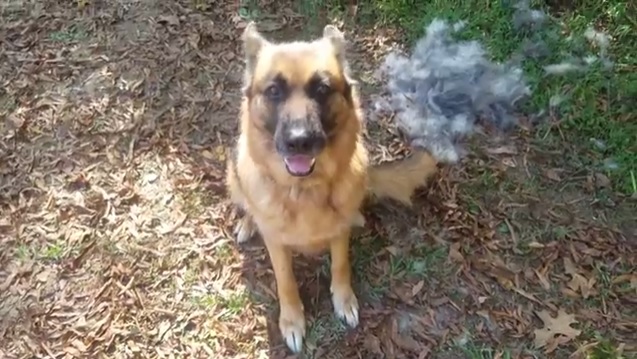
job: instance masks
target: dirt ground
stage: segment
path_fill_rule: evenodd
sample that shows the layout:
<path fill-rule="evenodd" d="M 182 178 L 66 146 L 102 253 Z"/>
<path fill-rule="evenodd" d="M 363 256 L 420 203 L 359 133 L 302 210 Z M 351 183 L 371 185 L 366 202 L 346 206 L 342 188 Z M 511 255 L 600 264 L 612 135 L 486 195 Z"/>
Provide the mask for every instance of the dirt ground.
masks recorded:
<path fill-rule="evenodd" d="M 235 1 L 200 2 L 135 0 L 17 1 L 3 0 L 0 60 L 0 212 L 0 358 L 292 358 L 278 334 L 274 279 L 265 250 L 258 239 L 240 247 L 233 242 L 231 231 L 236 218 L 228 204 L 223 184 L 225 153 L 236 132 L 243 64 L 239 39 L 244 24 Z M 560 149 L 574 144 L 538 140 L 529 128 L 511 134 L 474 137 L 471 153 L 462 164 L 444 169 L 418 197 L 411 210 L 387 202 L 366 208 L 367 227 L 359 231 L 352 251 L 356 288 L 361 306 L 361 325 L 352 331 L 333 316 L 329 292 L 328 257 L 298 258 L 296 265 L 309 324 L 304 358 L 573 358 L 592 350 L 601 353 L 615 349 L 628 357 L 637 350 L 637 228 L 635 200 L 611 193 L 606 176 L 580 167 Z M 366 98 L 374 92 L 373 65 L 392 38 L 390 30 L 345 28 L 354 45 L 351 57 Z M 268 37 L 291 38 L 301 33 L 307 21 L 287 6 L 263 3 L 261 26 Z M 404 146 L 387 118 L 368 122 L 368 138 L 376 161 L 403 155 Z"/>

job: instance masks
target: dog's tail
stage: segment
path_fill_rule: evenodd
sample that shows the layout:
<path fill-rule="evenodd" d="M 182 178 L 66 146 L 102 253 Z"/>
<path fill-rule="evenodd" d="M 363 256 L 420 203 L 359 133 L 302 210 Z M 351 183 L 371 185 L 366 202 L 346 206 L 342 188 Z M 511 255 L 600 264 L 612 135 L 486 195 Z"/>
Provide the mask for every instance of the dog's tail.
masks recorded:
<path fill-rule="evenodd" d="M 369 179 L 370 189 L 373 195 L 379 198 L 392 198 L 406 205 L 411 205 L 411 197 L 416 189 L 426 184 L 428 179 L 437 172 L 437 162 L 428 152 L 420 151 L 415 151 L 410 157 L 402 160 L 375 165 L 370 168 L 369 175 Z"/>

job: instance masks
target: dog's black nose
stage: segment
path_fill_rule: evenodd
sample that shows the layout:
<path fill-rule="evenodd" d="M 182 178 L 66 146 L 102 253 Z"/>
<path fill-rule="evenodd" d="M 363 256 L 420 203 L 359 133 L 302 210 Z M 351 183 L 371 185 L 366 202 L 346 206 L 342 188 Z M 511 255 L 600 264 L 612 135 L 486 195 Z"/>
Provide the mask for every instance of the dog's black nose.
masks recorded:
<path fill-rule="evenodd" d="M 300 154 L 308 154 L 321 149 L 325 143 L 323 136 L 312 131 L 299 128 L 292 128 L 289 132 L 285 140 L 286 152 Z"/>

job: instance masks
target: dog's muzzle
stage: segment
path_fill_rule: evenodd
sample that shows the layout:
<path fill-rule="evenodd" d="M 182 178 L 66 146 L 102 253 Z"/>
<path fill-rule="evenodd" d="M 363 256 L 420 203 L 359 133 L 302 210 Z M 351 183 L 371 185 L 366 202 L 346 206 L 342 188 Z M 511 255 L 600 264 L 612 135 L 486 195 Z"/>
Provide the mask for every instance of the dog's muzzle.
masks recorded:
<path fill-rule="evenodd" d="M 302 177 L 310 175 L 314 169 L 317 155 L 322 151 L 326 144 L 324 133 L 301 126 L 289 127 L 286 132 L 285 131 L 277 142 L 277 149 L 283 157 L 287 171 L 293 176 Z"/>

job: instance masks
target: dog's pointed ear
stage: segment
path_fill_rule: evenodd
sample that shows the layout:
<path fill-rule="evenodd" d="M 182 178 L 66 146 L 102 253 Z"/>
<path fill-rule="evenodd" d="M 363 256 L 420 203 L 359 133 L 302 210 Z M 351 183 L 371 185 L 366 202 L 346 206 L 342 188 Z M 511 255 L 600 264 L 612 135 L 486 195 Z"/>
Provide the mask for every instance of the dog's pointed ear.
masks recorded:
<path fill-rule="evenodd" d="M 323 32 L 323 38 L 328 40 L 334 48 L 336 54 L 340 57 L 345 55 L 347 43 L 344 34 L 334 25 L 329 24 L 324 27 Z"/>
<path fill-rule="evenodd" d="M 258 30 L 255 22 L 251 21 L 246 27 L 243 32 L 242 37 L 245 58 L 246 64 L 246 73 L 249 77 L 251 75 L 256 65 L 256 60 L 259 54 L 264 47 L 269 45 L 269 43 L 261 34 Z"/>
<path fill-rule="evenodd" d="M 347 82 L 351 85 L 356 85 L 357 83 L 350 75 L 350 71 L 348 62 L 346 57 L 347 47 L 347 41 L 343 32 L 339 30 L 336 26 L 329 24 L 324 27 L 323 32 L 323 39 L 327 40 L 331 45 L 337 58 L 343 69 Z"/>

